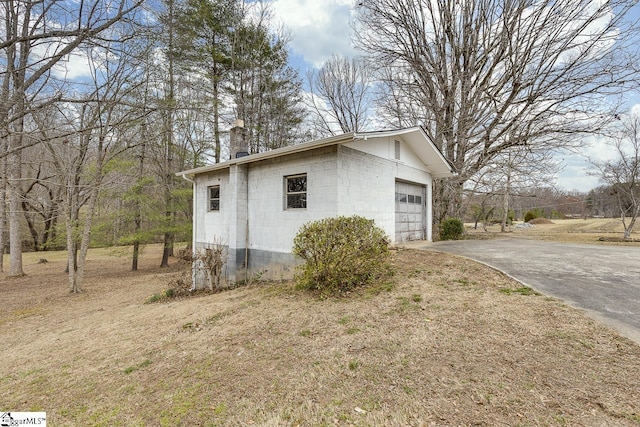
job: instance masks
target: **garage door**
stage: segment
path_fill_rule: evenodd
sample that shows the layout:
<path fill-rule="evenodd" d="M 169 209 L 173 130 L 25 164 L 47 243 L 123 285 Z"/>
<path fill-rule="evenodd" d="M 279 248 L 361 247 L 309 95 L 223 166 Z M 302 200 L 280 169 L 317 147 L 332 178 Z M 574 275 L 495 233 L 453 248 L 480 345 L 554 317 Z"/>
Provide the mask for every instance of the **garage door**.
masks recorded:
<path fill-rule="evenodd" d="M 395 207 L 396 216 L 395 225 L 395 238 L 396 242 L 402 242 L 425 239 L 425 186 L 402 182 L 396 182 Z"/>

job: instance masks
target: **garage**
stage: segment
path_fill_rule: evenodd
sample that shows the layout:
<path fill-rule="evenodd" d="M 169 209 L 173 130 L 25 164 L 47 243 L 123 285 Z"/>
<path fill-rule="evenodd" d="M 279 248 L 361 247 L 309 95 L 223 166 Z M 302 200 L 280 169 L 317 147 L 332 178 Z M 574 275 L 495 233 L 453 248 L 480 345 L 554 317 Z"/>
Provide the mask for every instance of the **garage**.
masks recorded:
<path fill-rule="evenodd" d="M 417 240 L 424 240 L 426 235 L 425 219 L 426 201 L 426 186 L 406 182 L 396 181 L 395 204 L 395 242 L 403 242 Z"/>

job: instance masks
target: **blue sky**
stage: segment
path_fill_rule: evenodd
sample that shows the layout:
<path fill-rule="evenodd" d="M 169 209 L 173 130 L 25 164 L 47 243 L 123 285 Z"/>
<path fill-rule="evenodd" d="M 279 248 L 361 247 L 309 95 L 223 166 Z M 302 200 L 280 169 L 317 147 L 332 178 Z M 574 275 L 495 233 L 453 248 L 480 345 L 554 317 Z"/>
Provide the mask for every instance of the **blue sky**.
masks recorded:
<path fill-rule="evenodd" d="M 353 9 L 353 0 L 272 0 L 272 10 L 276 22 L 284 26 L 291 36 L 290 48 L 292 65 L 299 69 L 301 77 L 305 78 L 308 68 L 317 68 L 333 54 L 351 56 L 356 54 L 351 39 L 351 24 Z M 609 151 L 606 146 L 595 138 L 586 138 L 580 153 L 563 153 L 557 155 L 562 159 L 563 169 L 557 176 L 558 186 L 566 190 L 579 190 L 585 192 L 599 185 L 597 178 L 587 174 L 589 167 L 587 158 L 606 158 Z M 634 104 L 640 103 L 640 97 L 636 95 L 629 98 L 626 108 L 630 112 Z M 633 12 L 634 17 L 640 17 L 640 6 L 635 6 Z"/>
<path fill-rule="evenodd" d="M 293 65 L 303 70 L 309 67 L 318 67 L 333 54 L 351 56 L 357 54 L 351 43 L 351 20 L 353 0 L 273 0 L 271 6 L 274 13 L 275 21 L 281 23 L 291 33 L 292 39 L 290 45 L 293 56 Z"/>

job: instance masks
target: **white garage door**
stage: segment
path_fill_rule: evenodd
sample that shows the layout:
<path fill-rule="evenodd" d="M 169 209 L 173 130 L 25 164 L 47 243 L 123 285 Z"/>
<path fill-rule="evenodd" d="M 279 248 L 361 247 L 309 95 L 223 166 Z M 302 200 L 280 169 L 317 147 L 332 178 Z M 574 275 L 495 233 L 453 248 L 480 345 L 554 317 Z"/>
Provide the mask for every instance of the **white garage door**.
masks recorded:
<path fill-rule="evenodd" d="M 396 182 L 395 207 L 396 216 L 395 225 L 395 238 L 396 242 L 402 242 L 425 239 L 425 210 L 426 201 L 425 192 L 425 186 L 401 182 Z"/>

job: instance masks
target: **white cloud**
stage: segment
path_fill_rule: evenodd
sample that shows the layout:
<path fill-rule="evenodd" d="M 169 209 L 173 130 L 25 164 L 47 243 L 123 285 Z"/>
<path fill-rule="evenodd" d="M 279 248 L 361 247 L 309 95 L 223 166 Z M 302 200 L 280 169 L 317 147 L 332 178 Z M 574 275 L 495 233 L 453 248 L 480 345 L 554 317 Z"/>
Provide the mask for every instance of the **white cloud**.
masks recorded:
<path fill-rule="evenodd" d="M 56 78 L 63 78 L 76 79 L 89 76 L 90 74 L 89 59 L 85 53 L 76 50 L 73 54 L 68 55 L 56 64 L 54 66 L 51 71 Z M 61 30 L 65 29 L 65 23 L 47 18 L 50 16 L 55 16 L 58 11 L 54 10 L 50 10 L 45 16 L 39 15 L 32 11 L 29 19 L 27 20 L 24 15 L 25 11 L 23 5 L 18 5 L 16 10 L 17 16 L 15 18 L 17 27 L 17 33 L 21 33 L 23 29 L 21 25 L 26 19 L 29 27 L 29 31 L 35 34 L 42 33 L 45 29 L 52 30 Z M 47 62 L 53 56 L 66 46 L 70 41 L 64 38 L 50 37 L 45 37 L 44 39 L 34 42 L 30 52 L 29 60 L 32 70 L 39 69 L 41 61 Z M 6 39 L 6 29 L 0 26 L 0 39 Z M 0 19 L 6 19 L 6 11 L 0 8 Z M 73 26 L 76 22 L 71 22 L 69 25 Z M 67 19 L 63 14 L 60 18 Z"/>
<path fill-rule="evenodd" d="M 351 41 L 351 20 L 353 11 L 351 0 L 274 0 L 271 6 L 276 21 L 280 21 L 286 29 L 290 31 L 293 38 L 290 44 L 292 51 L 303 58 L 306 62 L 317 68 L 333 54 L 352 56 L 356 53 Z"/>
<path fill-rule="evenodd" d="M 57 77 L 73 80 L 89 77 L 91 76 L 91 69 L 88 57 L 85 52 L 77 51 L 67 56 L 55 66 L 54 66 L 52 70 Z"/>
<path fill-rule="evenodd" d="M 582 192 L 586 192 L 600 185 L 598 177 L 590 175 L 589 172 L 594 172 L 596 168 L 589 162 L 598 160 L 610 159 L 610 148 L 604 139 L 594 135 L 583 138 L 580 149 L 578 153 L 566 153 L 561 163 L 562 170 L 557 175 L 557 183 L 559 187 L 568 190 L 578 190 Z"/>
<path fill-rule="evenodd" d="M 608 140 L 603 136 L 591 135 L 593 136 L 583 138 L 581 147 L 579 153 L 566 153 L 566 157 L 562 161 L 563 169 L 558 175 L 558 185 L 567 190 L 573 190 L 575 189 L 586 192 L 602 184 L 598 177 L 589 175 L 588 171 L 595 171 L 594 166 L 589 161 L 599 161 L 614 160 L 617 155 L 612 145 L 612 141 Z M 634 104 L 629 109 L 627 114 L 621 115 L 620 119 L 624 121 L 633 116 L 640 117 L 640 104 Z"/>
<path fill-rule="evenodd" d="M 592 169 L 586 158 L 574 155 L 565 158 L 562 163 L 563 170 L 557 174 L 557 183 L 559 187 L 568 190 L 578 190 L 585 193 L 599 185 L 598 177 L 588 175 L 588 171 Z"/>

